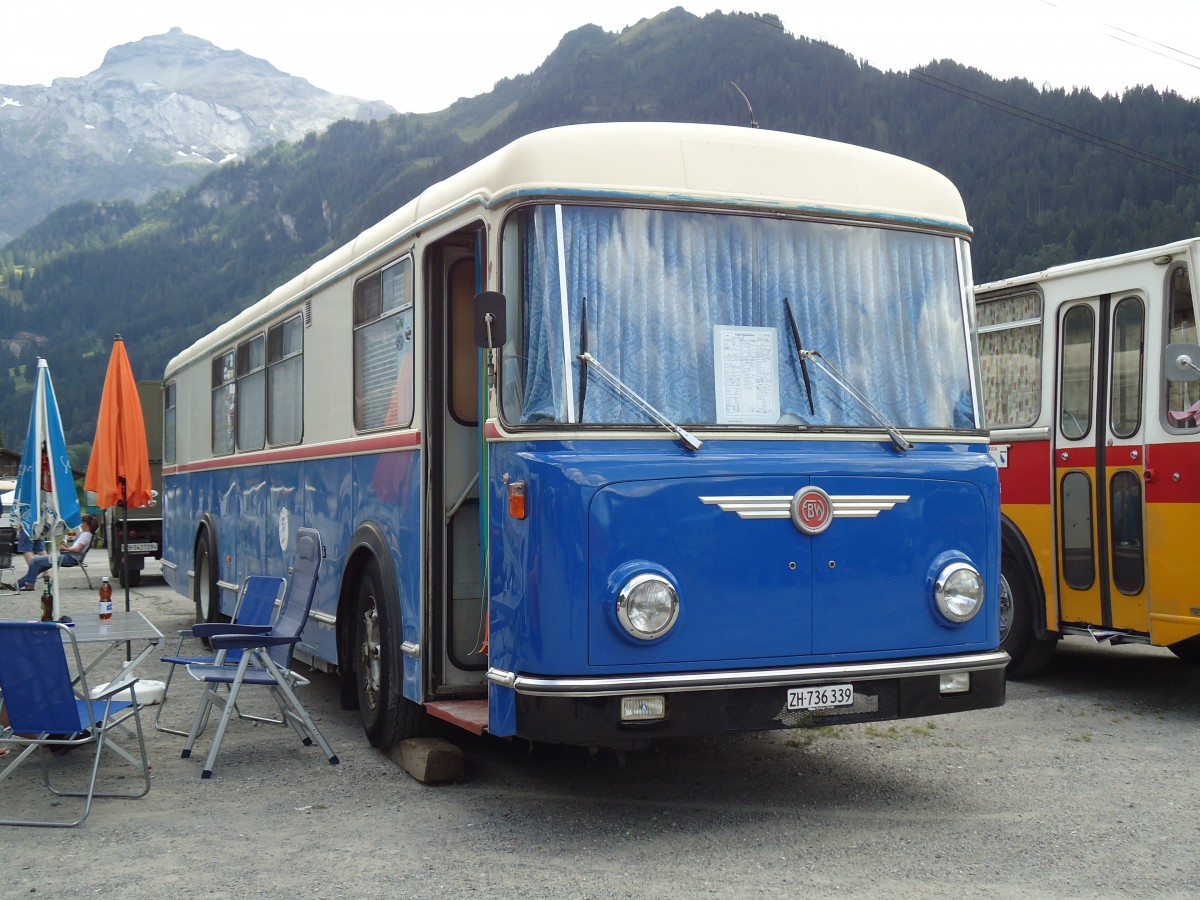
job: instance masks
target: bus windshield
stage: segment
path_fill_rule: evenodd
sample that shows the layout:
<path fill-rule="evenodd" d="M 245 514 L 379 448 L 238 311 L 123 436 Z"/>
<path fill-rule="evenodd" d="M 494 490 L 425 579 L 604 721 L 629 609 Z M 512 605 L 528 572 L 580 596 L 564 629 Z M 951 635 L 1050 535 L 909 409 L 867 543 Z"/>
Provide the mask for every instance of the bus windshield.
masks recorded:
<path fill-rule="evenodd" d="M 526 425 L 646 425 L 647 412 L 580 361 L 584 350 L 671 422 L 694 427 L 772 427 L 878 428 L 878 419 L 820 366 L 803 362 L 800 349 L 818 352 L 897 427 L 925 429 L 975 428 L 965 313 L 955 238 L 897 229 L 708 212 L 573 205 L 535 205 L 518 210 L 505 227 L 504 288 L 513 314 L 503 361 L 503 414 L 507 422 Z"/>

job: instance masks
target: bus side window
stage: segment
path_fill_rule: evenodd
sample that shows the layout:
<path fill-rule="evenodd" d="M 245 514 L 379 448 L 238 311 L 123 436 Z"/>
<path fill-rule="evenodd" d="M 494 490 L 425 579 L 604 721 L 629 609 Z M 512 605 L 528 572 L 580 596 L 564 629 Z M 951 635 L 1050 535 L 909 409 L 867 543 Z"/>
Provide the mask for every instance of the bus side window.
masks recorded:
<path fill-rule="evenodd" d="M 237 449 L 241 451 L 262 449 L 264 445 L 266 405 L 265 392 L 265 354 L 266 340 L 265 335 L 260 333 L 251 339 L 238 345 L 236 361 L 236 383 L 239 400 L 237 412 L 236 437 Z"/>
<path fill-rule="evenodd" d="M 296 315 L 269 329 L 267 340 L 267 380 L 268 440 L 273 444 L 297 443 L 301 440 L 303 432 L 303 336 L 302 315 Z"/>
<path fill-rule="evenodd" d="M 1196 319 L 1188 274 L 1186 266 L 1177 266 L 1169 275 L 1169 301 L 1166 343 L 1197 343 Z M 1165 383 L 1165 396 L 1166 420 L 1169 427 L 1178 430 L 1196 429 L 1200 418 L 1200 382 L 1194 381 L 1187 382 L 1176 381 Z"/>
<path fill-rule="evenodd" d="M 412 260 L 407 256 L 394 264 L 361 280 L 355 285 L 353 302 L 354 342 L 354 407 L 356 428 L 361 431 L 410 425 L 413 418 L 414 397 L 413 388 L 414 358 Z"/>
<path fill-rule="evenodd" d="M 227 455 L 234 453 L 234 441 L 236 410 L 235 351 L 231 350 L 214 358 L 212 365 L 212 393 L 211 412 L 212 434 L 212 451 L 214 456 Z"/>
<path fill-rule="evenodd" d="M 1038 292 L 1030 290 L 978 304 L 977 314 L 985 419 L 988 426 L 1021 427 L 1033 425 L 1038 417 L 1041 403 L 1042 299 Z"/>

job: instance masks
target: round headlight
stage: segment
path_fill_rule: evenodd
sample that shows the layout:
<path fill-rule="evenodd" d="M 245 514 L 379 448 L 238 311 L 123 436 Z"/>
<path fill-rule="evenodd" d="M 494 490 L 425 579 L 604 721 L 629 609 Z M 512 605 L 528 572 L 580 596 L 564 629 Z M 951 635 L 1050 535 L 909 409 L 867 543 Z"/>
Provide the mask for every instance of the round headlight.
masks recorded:
<path fill-rule="evenodd" d="M 967 621 L 976 615 L 984 603 L 985 591 L 983 578 L 975 568 L 967 563 L 959 561 L 951 563 L 943 568 L 937 577 L 934 588 L 935 601 L 941 614 L 950 621 L 958 623 Z"/>
<path fill-rule="evenodd" d="M 660 637 L 668 632 L 674 624 L 678 615 L 679 605 L 678 597 L 672 585 L 658 575 L 642 574 L 629 579 L 622 588 L 617 598 L 617 615 L 621 624 L 629 634 L 639 639 L 648 640 Z"/>

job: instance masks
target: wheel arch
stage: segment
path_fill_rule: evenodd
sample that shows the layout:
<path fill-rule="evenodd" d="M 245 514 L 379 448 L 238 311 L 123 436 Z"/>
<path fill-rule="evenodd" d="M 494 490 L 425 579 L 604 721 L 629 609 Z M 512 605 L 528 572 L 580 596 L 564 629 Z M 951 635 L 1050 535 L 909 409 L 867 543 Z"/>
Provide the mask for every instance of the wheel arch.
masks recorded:
<path fill-rule="evenodd" d="M 336 645 L 337 643 L 339 682 L 343 710 L 357 708 L 357 695 L 354 664 L 355 609 L 362 576 L 371 562 L 375 560 L 385 598 L 395 616 L 395 621 L 403 623 L 402 606 L 394 558 L 382 527 L 374 522 L 367 522 L 357 526 L 348 549 L 338 596 Z M 402 627 L 387 636 L 396 659 L 402 659 Z"/>
<path fill-rule="evenodd" d="M 1019 566 L 1023 567 L 1028 577 L 1028 582 L 1034 593 L 1035 614 L 1032 625 L 1035 636 L 1040 640 L 1057 638 L 1057 633 L 1046 629 L 1047 601 L 1043 582 L 1035 556 L 1031 547 L 1020 528 L 1009 518 L 1001 514 L 1001 549 L 1010 553 Z"/>
<path fill-rule="evenodd" d="M 193 560 L 201 540 L 208 540 L 210 552 L 216 554 L 219 550 L 218 534 L 216 520 L 212 513 L 206 512 L 201 514 L 195 532 L 193 544 Z"/>
<path fill-rule="evenodd" d="M 201 575 L 196 564 L 201 545 L 206 544 L 211 575 L 209 587 L 210 598 L 207 622 L 217 621 L 222 614 L 221 565 L 219 535 L 216 518 L 211 512 L 201 513 L 194 536 L 192 552 L 192 582 L 190 594 L 195 601 L 200 589 L 199 579 Z"/>

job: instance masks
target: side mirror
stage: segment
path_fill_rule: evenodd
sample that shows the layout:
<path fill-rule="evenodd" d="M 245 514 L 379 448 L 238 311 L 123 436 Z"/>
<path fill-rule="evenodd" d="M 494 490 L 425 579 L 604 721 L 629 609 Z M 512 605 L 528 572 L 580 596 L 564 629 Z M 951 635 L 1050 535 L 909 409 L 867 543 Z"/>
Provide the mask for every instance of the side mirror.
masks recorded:
<path fill-rule="evenodd" d="M 1200 381 L 1200 345 L 1185 343 L 1172 343 L 1167 346 L 1164 356 L 1164 375 L 1167 382 L 1183 382 Z"/>
<path fill-rule="evenodd" d="M 474 299 L 475 305 L 475 342 L 478 347 L 492 349 L 502 346 L 506 341 L 506 298 L 501 292 L 487 291 L 477 294 Z"/>

